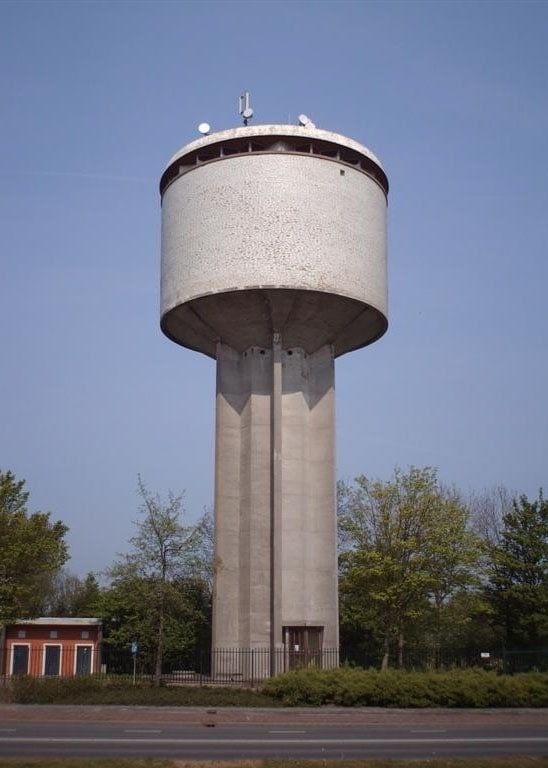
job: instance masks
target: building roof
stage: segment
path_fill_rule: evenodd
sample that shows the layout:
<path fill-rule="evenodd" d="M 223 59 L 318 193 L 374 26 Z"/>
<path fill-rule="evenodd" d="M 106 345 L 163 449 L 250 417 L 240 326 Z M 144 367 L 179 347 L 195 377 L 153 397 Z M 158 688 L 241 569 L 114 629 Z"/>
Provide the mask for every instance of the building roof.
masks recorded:
<path fill-rule="evenodd" d="M 177 160 L 192 151 L 217 143 L 233 139 L 246 137 L 250 139 L 255 137 L 284 136 L 298 137 L 306 139 L 317 139 L 335 143 L 344 146 L 368 157 L 384 171 L 381 162 L 372 151 L 360 143 L 353 139 L 337 133 L 323 129 L 280 124 L 260 124 L 228 129 L 212 133 L 194 140 L 183 147 L 173 155 L 167 164 L 166 170 Z"/>
<path fill-rule="evenodd" d="M 82 617 L 75 618 L 73 617 L 42 617 L 34 619 L 18 620 L 11 623 L 11 625 L 55 626 L 85 626 L 94 625 L 98 626 L 102 624 L 102 620 L 98 618 Z"/>

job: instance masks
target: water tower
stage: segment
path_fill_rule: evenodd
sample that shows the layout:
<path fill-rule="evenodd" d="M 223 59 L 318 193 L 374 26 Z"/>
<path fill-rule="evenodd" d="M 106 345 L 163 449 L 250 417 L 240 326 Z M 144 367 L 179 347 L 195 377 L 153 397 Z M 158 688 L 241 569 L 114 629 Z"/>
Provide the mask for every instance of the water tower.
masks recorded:
<path fill-rule="evenodd" d="M 290 652 L 321 654 L 338 647 L 334 358 L 378 340 L 387 329 L 386 221 L 388 179 L 373 152 L 350 138 L 317 128 L 302 115 L 299 125 L 248 125 L 244 112 L 244 126 L 207 135 L 183 147 L 169 162 L 161 178 L 162 231 L 161 329 L 172 341 L 216 359 L 215 538 L 215 570 L 213 624 L 213 649 L 266 649 L 264 674 L 280 668 L 280 658 Z"/>

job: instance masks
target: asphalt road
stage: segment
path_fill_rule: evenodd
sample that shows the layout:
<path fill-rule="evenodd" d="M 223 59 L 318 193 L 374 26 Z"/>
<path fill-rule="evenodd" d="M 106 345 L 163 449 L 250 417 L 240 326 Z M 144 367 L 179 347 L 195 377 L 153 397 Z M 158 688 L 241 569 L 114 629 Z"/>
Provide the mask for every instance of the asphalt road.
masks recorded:
<path fill-rule="evenodd" d="M 388 722 L 382 723 L 382 715 L 370 718 L 379 722 L 368 722 L 365 716 L 353 723 L 326 722 L 314 722 L 313 715 L 306 718 L 310 722 L 276 722 L 277 712 L 269 723 L 268 712 L 263 711 L 263 723 L 215 722 L 215 716 L 202 712 L 191 722 L 175 722 L 172 715 L 164 717 L 157 710 L 154 719 L 143 717 L 143 713 L 128 712 L 128 708 L 116 708 L 99 714 L 96 708 L 84 714 L 85 708 L 66 708 L 56 717 L 50 713 L 55 708 L 47 707 L 26 718 L 23 707 L 19 713 L 12 710 L 8 718 L 0 707 L 0 756 L 40 756 L 44 757 L 83 756 L 168 757 L 182 759 L 229 759 L 277 757 L 338 758 L 361 758 L 379 756 L 397 758 L 421 758 L 437 756 L 469 756 L 548 755 L 548 729 L 545 717 L 485 717 L 478 713 L 475 724 L 472 717 L 441 717 L 426 713 L 412 718 L 413 722 L 397 724 L 394 711 L 387 715 Z M 77 719 L 68 719 L 78 709 Z"/>

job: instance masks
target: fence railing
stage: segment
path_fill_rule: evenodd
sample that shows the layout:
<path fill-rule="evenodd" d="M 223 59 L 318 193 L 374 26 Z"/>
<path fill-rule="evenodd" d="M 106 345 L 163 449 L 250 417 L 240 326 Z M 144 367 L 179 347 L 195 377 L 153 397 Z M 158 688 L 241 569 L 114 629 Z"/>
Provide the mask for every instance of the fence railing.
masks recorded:
<path fill-rule="evenodd" d="M 318 650 L 291 650 L 281 648 L 218 648 L 211 650 L 202 649 L 180 653 L 167 652 L 164 656 L 162 667 L 162 682 L 168 685 L 252 685 L 286 671 L 303 668 L 331 668 L 343 665 L 366 668 L 381 668 L 381 655 L 369 654 L 353 648 L 325 648 Z M 63 677 L 92 674 L 100 676 L 127 677 L 141 680 L 152 679 L 155 673 L 155 659 L 153 649 L 141 649 L 134 655 L 129 648 L 114 648 L 105 644 L 92 650 L 83 651 L 81 646 L 63 646 L 57 651 L 52 651 L 52 646 L 25 646 L 26 651 L 15 651 L 13 644 L 3 649 L 0 645 L 1 673 L 8 679 L 14 675 L 28 674 L 39 677 Z M 424 670 L 481 667 L 504 673 L 524 672 L 533 670 L 548 671 L 548 649 L 518 650 L 497 649 L 483 652 L 410 647 L 404 649 L 402 660 L 404 669 Z M 398 667 L 398 657 L 391 654 L 389 666 Z"/>

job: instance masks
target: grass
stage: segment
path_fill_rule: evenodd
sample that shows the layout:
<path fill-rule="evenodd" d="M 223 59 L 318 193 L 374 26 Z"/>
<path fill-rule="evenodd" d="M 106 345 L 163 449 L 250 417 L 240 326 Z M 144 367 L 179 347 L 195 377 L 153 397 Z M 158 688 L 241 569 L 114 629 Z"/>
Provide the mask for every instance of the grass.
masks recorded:
<path fill-rule="evenodd" d="M 181 760 L 89 758 L 0 758 L 0 768 L 548 768 L 548 757 L 526 757 L 514 756 L 505 758 L 431 758 L 415 760 L 368 759 L 364 760 L 313 760 L 289 759 L 193 761 Z"/>

